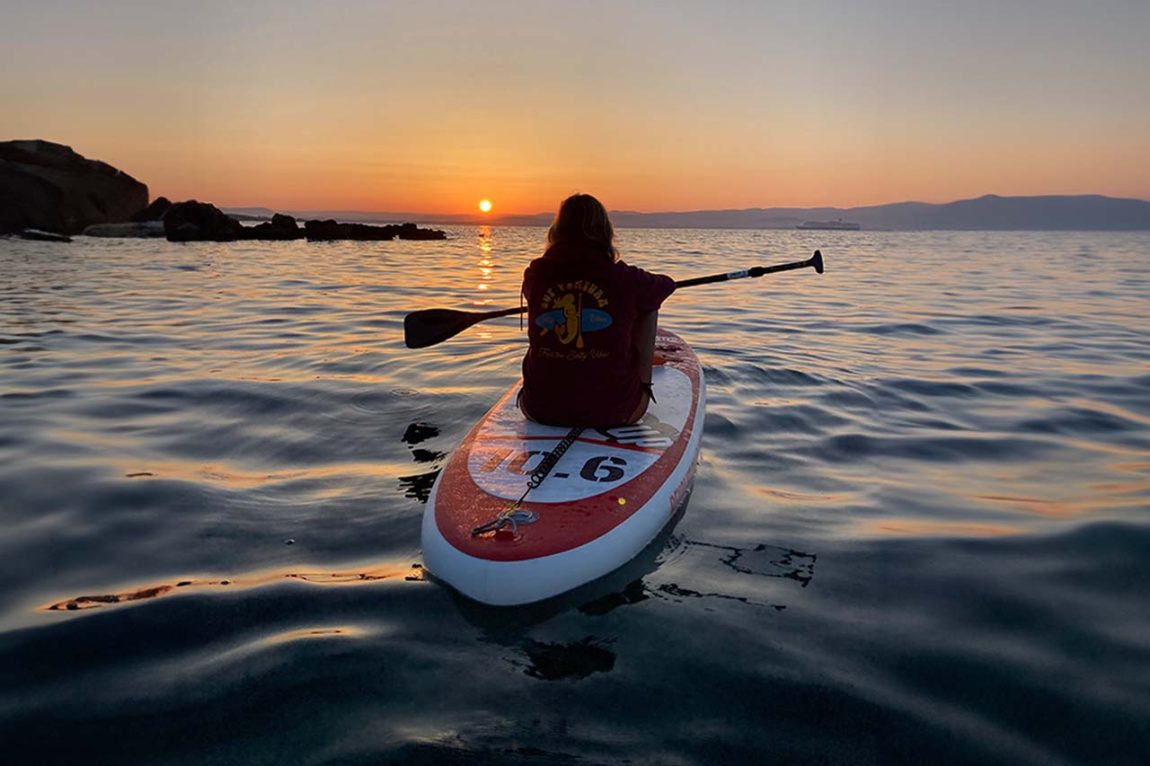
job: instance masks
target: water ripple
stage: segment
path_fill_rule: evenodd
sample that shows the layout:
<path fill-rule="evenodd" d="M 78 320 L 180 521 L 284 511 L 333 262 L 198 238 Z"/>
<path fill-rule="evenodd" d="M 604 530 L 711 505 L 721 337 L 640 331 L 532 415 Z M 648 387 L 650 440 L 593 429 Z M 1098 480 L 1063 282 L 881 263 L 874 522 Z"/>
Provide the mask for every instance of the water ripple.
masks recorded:
<path fill-rule="evenodd" d="M 517 376 L 525 340 L 516 317 L 482 323 L 444 344 L 415 352 L 402 347 L 402 319 L 409 311 L 441 305 L 478 311 L 517 305 L 521 270 L 542 245 L 543 229 L 459 228 L 444 243 L 180 243 L 79 239 L 68 247 L 0 239 L 0 696 L 0 734 L 9 757 L 30 763 L 727 762 L 1138 763 L 1150 714 L 1150 618 L 1141 606 L 1150 584 L 1150 314 L 1150 240 L 1143 234 L 623 230 L 619 242 L 626 259 L 682 278 L 807 257 L 821 247 L 829 269 L 683 289 L 665 303 L 660 319 L 691 342 L 703 362 L 709 396 L 699 472 L 688 509 L 645 553 L 603 581 L 529 610 L 489 610 L 456 598 L 418 570 L 421 512 L 447 454 Z"/>

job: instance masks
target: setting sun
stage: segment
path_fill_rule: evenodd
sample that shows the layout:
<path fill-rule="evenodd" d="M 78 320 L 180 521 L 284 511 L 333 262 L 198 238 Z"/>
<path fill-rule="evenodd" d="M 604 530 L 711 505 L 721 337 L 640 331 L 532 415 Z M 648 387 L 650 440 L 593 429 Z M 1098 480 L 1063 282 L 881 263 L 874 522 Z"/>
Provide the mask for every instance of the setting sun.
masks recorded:
<path fill-rule="evenodd" d="M 488 213 L 492 210 L 493 206 L 491 201 L 487 199 L 482 199 L 478 204 L 479 209 L 484 213 Z"/>

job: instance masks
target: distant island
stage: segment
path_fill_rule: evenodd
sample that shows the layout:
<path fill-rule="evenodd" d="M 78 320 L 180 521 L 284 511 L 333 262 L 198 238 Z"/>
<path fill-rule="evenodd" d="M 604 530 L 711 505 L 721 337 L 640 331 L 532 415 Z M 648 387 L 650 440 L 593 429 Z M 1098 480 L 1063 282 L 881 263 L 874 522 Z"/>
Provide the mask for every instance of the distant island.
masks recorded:
<path fill-rule="evenodd" d="M 1011 196 L 986 195 L 981 197 L 941 204 L 910 202 L 851 208 L 761 208 L 675 212 L 612 211 L 611 215 L 616 227 L 627 228 L 795 229 L 810 228 L 803 223 L 850 223 L 864 230 L 984 230 L 999 231 L 1024 230 L 1150 231 L 1150 201 L 1093 195 Z M 326 218 L 367 223 L 400 220 L 449 225 L 473 225 L 477 224 L 543 226 L 550 224 L 554 213 L 522 215 L 444 215 L 350 211 L 292 211 L 296 216 Z M 227 208 L 228 213 L 270 218 L 272 211 L 260 208 Z M 854 231 L 855 226 L 820 226 Z"/>

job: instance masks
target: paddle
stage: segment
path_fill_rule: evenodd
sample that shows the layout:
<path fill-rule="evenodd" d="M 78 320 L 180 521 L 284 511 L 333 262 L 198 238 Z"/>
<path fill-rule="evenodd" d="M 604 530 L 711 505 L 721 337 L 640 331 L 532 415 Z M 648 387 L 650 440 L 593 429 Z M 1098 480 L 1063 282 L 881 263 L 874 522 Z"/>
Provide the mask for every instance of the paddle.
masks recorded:
<path fill-rule="evenodd" d="M 438 344 L 453 337 L 475 324 L 491 319 L 523 313 L 527 310 L 525 306 L 484 312 L 472 312 L 439 308 L 421 310 L 410 313 L 404 318 L 405 343 L 409 349 L 423 348 Z M 701 277 L 675 282 L 676 289 L 743 278 L 752 278 L 774 273 L 811 267 L 821 275 L 825 270 L 820 250 L 816 250 L 813 256 L 808 260 L 769 266 L 759 266 L 744 270 Z"/>

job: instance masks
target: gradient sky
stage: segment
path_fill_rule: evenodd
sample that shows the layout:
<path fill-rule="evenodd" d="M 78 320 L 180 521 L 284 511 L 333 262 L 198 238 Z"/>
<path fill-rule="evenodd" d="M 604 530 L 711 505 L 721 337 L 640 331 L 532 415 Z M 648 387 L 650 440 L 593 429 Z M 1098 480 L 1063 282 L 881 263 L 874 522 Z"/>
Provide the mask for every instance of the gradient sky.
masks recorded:
<path fill-rule="evenodd" d="M 437 2 L 140 1 L 0 0 L 0 138 L 46 138 L 111 163 L 148 184 L 153 195 L 290 210 L 349 209 L 441 213 L 471 212 L 487 196 L 501 213 L 550 211 L 573 190 L 594 193 L 613 209 L 651 211 L 784 206 L 855 206 L 913 199 L 938 202 L 990 193 L 1007 195 L 1097 193 L 1150 200 L 1150 0 L 788 1 L 732 2 Z"/>

